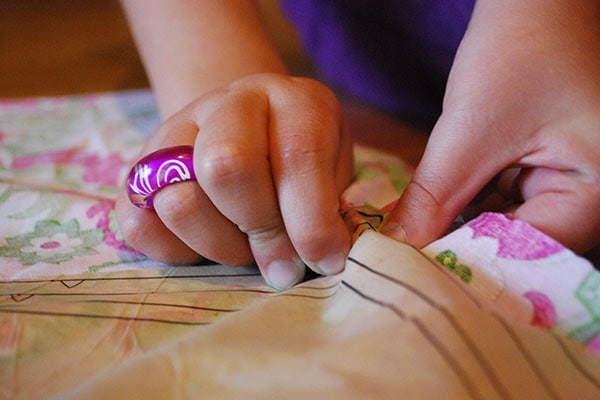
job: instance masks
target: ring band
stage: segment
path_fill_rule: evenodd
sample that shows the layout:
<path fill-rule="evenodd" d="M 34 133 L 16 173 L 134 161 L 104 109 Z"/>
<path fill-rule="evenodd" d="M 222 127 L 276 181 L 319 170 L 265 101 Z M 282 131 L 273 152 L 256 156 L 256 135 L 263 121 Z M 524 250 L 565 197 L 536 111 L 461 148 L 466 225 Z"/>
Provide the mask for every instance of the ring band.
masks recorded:
<path fill-rule="evenodd" d="M 154 208 L 153 203 L 153 199 L 156 192 L 162 188 L 171 184 L 182 182 L 195 179 L 195 173 L 193 167 L 193 146 L 176 146 L 158 150 L 145 156 L 136 163 L 131 170 L 128 176 L 127 183 L 128 195 L 131 202 L 136 206 L 142 208 Z"/>

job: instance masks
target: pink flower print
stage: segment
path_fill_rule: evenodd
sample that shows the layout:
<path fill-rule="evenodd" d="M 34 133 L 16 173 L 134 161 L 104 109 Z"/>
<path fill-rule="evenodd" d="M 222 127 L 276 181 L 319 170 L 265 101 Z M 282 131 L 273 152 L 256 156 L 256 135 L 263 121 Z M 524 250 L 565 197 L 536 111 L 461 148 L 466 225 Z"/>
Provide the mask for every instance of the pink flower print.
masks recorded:
<path fill-rule="evenodd" d="M 117 180 L 121 169 L 125 164 L 119 155 L 112 154 L 104 158 L 96 154 L 89 154 L 81 153 L 76 149 L 67 149 L 53 152 L 38 154 L 16 158 L 13 162 L 12 167 L 16 169 L 23 169 L 42 164 L 73 165 L 82 165 L 85 169 L 83 180 L 88 183 L 92 183 L 110 186 L 118 186 Z"/>
<path fill-rule="evenodd" d="M 496 213 L 483 213 L 482 215 L 466 224 L 473 230 L 473 238 L 484 237 L 489 237 L 497 239 L 499 244 L 498 257 L 516 260 L 534 260 L 546 258 L 564 249 L 563 245 L 521 220 L 509 219 L 504 215 Z"/>
<path fill-rule="evenodd" d="M 42 237 L 32 238 L 30 241 L 30 246 L 22 247 L 20 252 L 29 253 L 36 253 L 36 256 L 41 259 L 45 259 L 50 258 L 64 254 L 73 252 L 76 248 L 81 246 L 83 242 L 80 238 L 74 237 L 70 237 L 64 232 L 59 232 L 50 237 Z"/>
<path fill-rule="evenodd" d="M 41 220 L 36 223 L 34 231 L 17 236 L 5 238 L 7 245 L 0 247 L 0 257 L 17 257 L 23 265 L 32 265 L 39 262 L 59 264 L 77 257 L 99 253 L 94 248 L 104 241 L 103 232 L 97 229 L 81 230 L 78 220 L 74 219 L 63 223 L 55 220 Z"/>
<path fill-rule="evenodd" d="M 548 329 L 554 326 L 557 321 L 557 314 L 554 305 L 547 295 L 536 291 L 528 291 L 523 296 L 529 300 L 533 307 L 533 317 L 531 323 L 533 325 L 544 329 Z"/>
<path fill-rule="evenodd" d="M 108 245 L 119 250 L 123 250 L 138 256 L 143 256 L 143 254 L 132 248 L 125 243 L 120 236 L 120 233 L 114 219 L 114 202 L 110 201 L 103 201 L 89 208 L 86 213 L 88 218 L 92 218 L 99 216 L 96 226 L 96 228 L 101 229 L 104 233 L 104 242 Z"/>
<path fill-rule="evenodd" d="M 86 167 L 86 171 L 83 177 L 84 182 L 101 184 L 109 186 L 117 186 L 118 184 L 117 179 L 121 168 L 124 164 L 119 156 L 113 154 L 103 159 L 95 155 L 88 156 L 81 159 L 81 164 Z"/>
<path fill-rule="evenodd" d="M 598 334 L 593 337 L 586 343 L 586 347 L 588 348 L 598 355 L 600 355 L 600 334 Z"/>
<path fill-rule="evenodd" d="M 24 111 L 22 112 L 35 110 L 40 101 L 37 97 L 25 98 L 27 99 L 18 100 L 4 99 L 0 100 L 0 106 L 18 110 L 19 111 Z"/>

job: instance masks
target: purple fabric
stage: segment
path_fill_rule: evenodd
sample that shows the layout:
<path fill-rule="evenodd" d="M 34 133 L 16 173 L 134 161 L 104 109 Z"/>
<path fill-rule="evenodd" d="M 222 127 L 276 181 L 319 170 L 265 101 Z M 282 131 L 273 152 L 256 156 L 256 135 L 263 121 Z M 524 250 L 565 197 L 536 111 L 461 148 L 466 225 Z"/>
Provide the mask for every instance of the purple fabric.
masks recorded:
<path fill-rule="evenodd" d="M 367 1 L 351 0 L 282 0 L 282 8 L 290 20 L 297 28 L 307 51 L 313 58 L 325 82 L 360 99 L 394 114 L 409 118 L 418 123 L 433 124 L 439 115 L 445 84 L 455 53 L 468 24 L 475 0 L 371 0 Z"/>

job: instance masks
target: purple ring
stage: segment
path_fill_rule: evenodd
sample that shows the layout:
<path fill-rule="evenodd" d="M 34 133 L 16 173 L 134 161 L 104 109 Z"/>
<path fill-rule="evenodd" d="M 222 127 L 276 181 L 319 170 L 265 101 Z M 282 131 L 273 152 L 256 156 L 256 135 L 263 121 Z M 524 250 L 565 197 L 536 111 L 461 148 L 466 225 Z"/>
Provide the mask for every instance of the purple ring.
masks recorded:
<path fill-rule="evenodd" d="M 142 208 L 154 209 L 153 200 L 154 196 L 157 191 L 164 187 L 172 184 L 191 180 L 195 179 L 195 173 L 193 167 L 193 146 L 176 146 L 158 150 L 145 156 L 136 163 L 131 170 L 128 176 L 127 183 L 128 195 L 131 202 L 136 206 Z"/>

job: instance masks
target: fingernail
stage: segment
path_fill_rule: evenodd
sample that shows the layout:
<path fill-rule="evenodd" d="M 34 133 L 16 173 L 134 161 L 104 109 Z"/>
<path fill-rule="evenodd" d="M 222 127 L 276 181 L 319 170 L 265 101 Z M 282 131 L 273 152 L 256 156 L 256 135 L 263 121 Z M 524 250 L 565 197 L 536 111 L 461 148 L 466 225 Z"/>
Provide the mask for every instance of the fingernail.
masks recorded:
<path fill-rule="evenodd" d="M 278 290 L 284 290 L 292 287 L 303 279 L 305 270 L 305 267 L 301 260 L 288 261 L 286 260 L 277 260 L 269 264 L 266 270 L 265 279 L 270 286 Z"/>
<path fill-rule="evenodd" d="M 307 265 L 314 271 L 320 274 L 325 275 L 330 275 L 335 274 L 340 272 L 344 269 L 346 260 L 346 254 L 342 253 L 336 252 L 318 261 L 314 262 L 307 262 Z"/>

